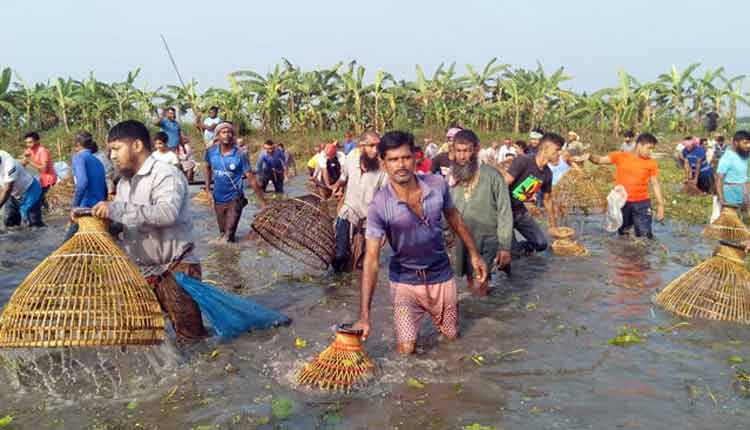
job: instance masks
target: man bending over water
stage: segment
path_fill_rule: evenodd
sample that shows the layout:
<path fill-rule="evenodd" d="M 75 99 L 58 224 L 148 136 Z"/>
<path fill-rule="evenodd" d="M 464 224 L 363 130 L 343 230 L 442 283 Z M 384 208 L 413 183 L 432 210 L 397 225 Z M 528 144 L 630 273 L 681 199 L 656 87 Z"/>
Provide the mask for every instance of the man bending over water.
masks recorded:
<path fill-rule="evenodd" d="M 394 131 L 385 134 L 377 145 L 378 152 L 388 176 L 388 185 L 376 193 L 368 209 L 366 233 L 366 249 L 361 288 L 360 319 L 353 328 L 363 330 L 362 338 L 366 339 L 370 332 L 370 311 L 373 294 L 377 284 L 381 243 L 386 237 L 393 251 L 389 267 L 389 275 L 398 353 L 405 354 L 414 352 L 422 318 L 429 313 L 437 330 L 448 339 L 458 337 L 458 318 L 457 295 L 453 272 L 445 247 L 442 225 L 443 215 L 467 248 L 476 281 L 481 285 L 487 278 L 487 268 L 468 230 L 452 202 L 445 180 L 437 175 L 415 176 L 414 137 L 409 133 Z"/>
<path fill-rule="evenodd" d="M 101 201 L 92 208 L 92 215 L 122 224 L 123 230 L 121 244 L 126 252 L 152 284 L 160 304 L 171 320 L 177 336 L 185 338 L 201 338 L 207 336 L 200 310 L 191 297 L 170 277 L 157 277 L 176 259 L 182 256 L 182 261 L 175 270 L 197 279 L 201 278 L 200 260 L 191 253 L 183 255 L 192 241 L 192 217 L 189 210 L 188 185 L 184 175 L 174 166 L 158 161 L 152 155 L 152 144 L 147 127 L 138 121 L 128 120 L 115 125 L 109 132 L 108 141 L 121 174 L 115 198 L 112 202 Z"/>

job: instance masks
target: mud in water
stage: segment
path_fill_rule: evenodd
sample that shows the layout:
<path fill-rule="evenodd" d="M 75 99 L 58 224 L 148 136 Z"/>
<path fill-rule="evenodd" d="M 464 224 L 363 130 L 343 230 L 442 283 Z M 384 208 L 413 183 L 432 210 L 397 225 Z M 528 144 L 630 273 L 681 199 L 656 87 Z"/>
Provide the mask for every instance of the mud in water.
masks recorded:
<path fill-rule="evenodd" d="M 0 418 L 13 417 L 9 428 L 60 429 L 121 429 L 144 428 L 175 429 L 253 429 L 601 429 L 748 428 L 750 400 L 737 370 L 750 368 L 750 337 L 746 325 L 680 320 L 651 304 L 652 294 L 711 252 L 711 244 L 701 240 L 698 229 L 680 224 L 655 225 L 656 242 L 619 239 L 603 232 L 599 218 L 569 220 L 581 232 L 580 241 L 591 251 L 591 257 L 556 257 L 547 253 L 514 262 L 512 278 L 499 274 L 488 297 L 473 297 L 461 282 L 460 296 L 461 338 L 452 344 L 442 341 L 427 322 L 417 355 L 404 358 L 395 355 L 385 268 L 374 300 L 373 333 L 365 347 L 379 368 L 374 384 L 350 394 L 326 394 L 295 386 L 295 372 L 333 340 L 332 326 L 357 318 L 359 294 L 357 276 L 332 276 L 305 267 L 263 243 L 250 240 L 236 245 L 214 245 L 209 242 L 217 236 L 213 214 L 208 208 L 194 205 L 196 237 L 206 280 L 290 315 L 293 325 L 245 335 L 230 342 L 169 343 L 151 348 L 109 348 L 98 350 L 0 351 Z M 17 284 L 63 240 L 63 222 L 51 222 L 49 227 L 37 231 L 0 231 L 0 304 L 5 303 Z M 625 325 L 638 331 L 642 343 L 622 347 L 608 344 Z M 255 209 L 251 202 L 242 219 L 239 236 L 246 235 Z M 290 188 L 292 196 L 306 193 L 299 177 Z"/>

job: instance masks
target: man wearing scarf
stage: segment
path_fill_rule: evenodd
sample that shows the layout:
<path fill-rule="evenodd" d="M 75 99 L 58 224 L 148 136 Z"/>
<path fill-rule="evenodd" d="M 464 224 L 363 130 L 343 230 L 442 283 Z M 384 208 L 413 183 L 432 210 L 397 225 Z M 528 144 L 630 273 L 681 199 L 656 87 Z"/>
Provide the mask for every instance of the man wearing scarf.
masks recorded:
<path fill-rule="evenodd" d="M 380 167 L 377 150 L 377 145 L 381 138 L 375 131 L 367 131 L 360 138 L 358 151 L 351 151 L 347 156 L 339 179 L 334 188 L 334 194 L 343 187 L 345 188 L 344 200 L 338 212 L 336 223 L 336 251 L 332 265 L 335 272 L 341 272 L 361 268 L 364 251 L 366 218 L 369 205 L 376 191 L 386 183 L 387 175 Z"/>
<path fill-rule="evenodd" d="M 230 122 L 222 122 L 214 128 L 215 137 L 214 144 L 207 149 L 205 155 L 206 166 L 205 171 L 205 189 L 210 198 L 215 211 L 220 233 L 219 241 L 228 242 L 234 242 L 237 228 L 243 209 L 248 202 L 244 194 L 244 187 L 243 178 L 249 182 L 261 204 L 265 205 L 264 193 L 255 179 L 247 154 L 239 149 L 236 144 L 234 129 Z"/>
<path fill-rule="evenodd" d="M 513 221 L 508 186 L 500 173 L 493 167 L 486 165 L 480 165 L 478 158 L 480 143 L 476 134 L 470 130 L 461 130 L 454 136 L 454 146 L 455 158 L 451 164 L 451 176 L 455 186 L 451 187 L 450 192 L 453 203 L 461 215 L 488 269 L 495 267 L 506 271 L 510 270 Z M 469 288 L 477 294 L 484 295 L 487 290 L 486 282 L 481 285 L 475 285 L 474 278 L 468 252 L 463 242 L 459 240 L 456 247 L 455 270 L 457 276 L 466 276 Z"/>

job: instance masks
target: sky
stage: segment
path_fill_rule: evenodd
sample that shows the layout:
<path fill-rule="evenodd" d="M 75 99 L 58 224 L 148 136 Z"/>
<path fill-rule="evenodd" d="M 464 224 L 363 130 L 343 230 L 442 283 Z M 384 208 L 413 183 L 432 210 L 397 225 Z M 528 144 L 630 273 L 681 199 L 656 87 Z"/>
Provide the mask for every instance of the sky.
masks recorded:
<path fill-rule="evenodd" d="M 165 34 L 183 77 L 197 79 L 200 88 L 226 85 L 226 74 L 238 70 L 270 71 L 283 57 L 304 68 L 325 67 L 355 59 L 366 67 L 370 78 L 378 68 L 388 71 L 400 79 L 414 79 L 414 64 L 421 64 L 429 76 L 441 62 L 455 62 L 460 73 L 464 73 L 466 63 L 481 67 L 494 57 L 515 67 L 534 68 L 539 61 L 549 73 L 562 65 L 574 79 L 565 86 L 585 92 L 616 85 L 618 69 L 623 68 L 638 79 L 646 82 L 669 70 L 674 63 L 679 70 L 696 61 L 710 68 L 724 66 L 731 76 L 750 73 L 750 56 L 746 55 L 745 37 L 750 1 L 643 0 L 609 1 L 579 0 L 557 1 L 548 0 L 378 1 L 299 1 L 279 0 L 215 1 L 1 0 L 0 40 L 5 41 L 0 59 L 0 67 L 11 67 L 29 83 L 62 76 L 82 79 L 91 71 L 103 81 L 123 80 L 129 70 L 142 67 L 138 85 L 150 89 L 178 82 L 158 35 Z"/>

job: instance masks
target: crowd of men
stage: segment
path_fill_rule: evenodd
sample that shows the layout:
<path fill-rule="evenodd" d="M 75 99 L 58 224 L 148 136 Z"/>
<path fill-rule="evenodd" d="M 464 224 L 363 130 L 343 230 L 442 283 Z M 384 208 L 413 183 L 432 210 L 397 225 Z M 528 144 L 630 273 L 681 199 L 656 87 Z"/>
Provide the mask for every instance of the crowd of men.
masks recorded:
<path fill-rule="evenodd" d="M 413 353 L 422 320 L 428 313 L 440 333 L 450 340 L 458 335 L 456 276 L 465 278 L 472 293 L 486 295 L 489 280 L 497 270 L 509 272 L 512 259 L 546 250 L 548 237 L 528 209 L 543 206 L 549 229 L 557 226 L 559 214 L 551 198 L 552 186 L 581 162 L 615 165 L 615 184 L 622 185 L 627 193 L 620 234 L 626 235 L 632 227 L 636 236 L 652 237 L 652 189 L 657 220 L 665 216 L 657 163 L 650 155 L 658 141 L 654 135 L 626 133 L 620 150 L 604 155 L 591 154 L 573 131 L 565 138 L 553 132 L 533 130 L 526 141 L 503 140 L 482 148 L 479 137 L 472 130 L 451 127 L 441 147 L 427 138 L 421 148 L 411 133 L 395 130 L 382 135 L 370 130 L 357 137 L 348 133 L 343 141 L 323 144 L 308 163 L 310 181 L 324 191 L 323 198 L 341 199 L 335 222 L 336 247 L 332 268 L 337 272 L 362 269 L 360 318 L 355 327 L 363 330 L 363 339 L 370 334 L 370 304 L 378 282 L 379 260 L 384 241 L 390 245 L 389 282 L 398 352 Z M 91 208 L 92 214 L 120 225 L 119 242 L 145 275 L 153 277 L 180 257 L 183 271 L 200 278 L 200 263 L 186 247 L 193 241 L 188 189 L 196 166 L 191 150 L 170 107 L 154 123 L 162 130 L 151 137 L 147 127 L 138 121 L 123 121 L 110 129 L 104 159 L 90 132 L 80 132 L 74 138 L 73 175 L 75 182 L 74 207 Z M 207 119 L 195 121 L 205 138 L 204 187 L 215 213 L 221 241 L 234 242 L 244 207 L 248 204 L 244 189 L 246 181 L 252 187 L 260 206 L 266 205 L 264 194 L 269 183 L 281 194 L 293 162 L 292 155 L 268 139 L 253 168 L 247 151 L 240 145 L 234 125 L 218 118 L 218 109 L 212 108 Z M 37 133 L 28 133 L 23 161 L 0 150 L 0 207 L 5 206 L 5 225 L 43 225 L 41 212 L 45 193 L 57 180 L 49 152 L 41 144 Z M 747 204 L 750 134 L 741 130 L 735 136 L 731 150 L 714 144 L 711 148 L 715 162 L 702 151 L 703 143 L 686 138 L 679 159 L 687 180 L 701 190 L 715 182 L 718 204 Z M 177 286 L 160 284 L 156 275 L 153 288 L 181 337 L 200 338 L 207 335 L 197 305 Z M 453 259 L 449 258 L 445 237 L 446 226 L 458 236 Z M 74 214 L 66 240 L 76 233 Z M 25 169 L 28 164 L 40 172 L 36 178 Z M 108 183 L 107 171 L 113 171 L 115 187 Z"/>

